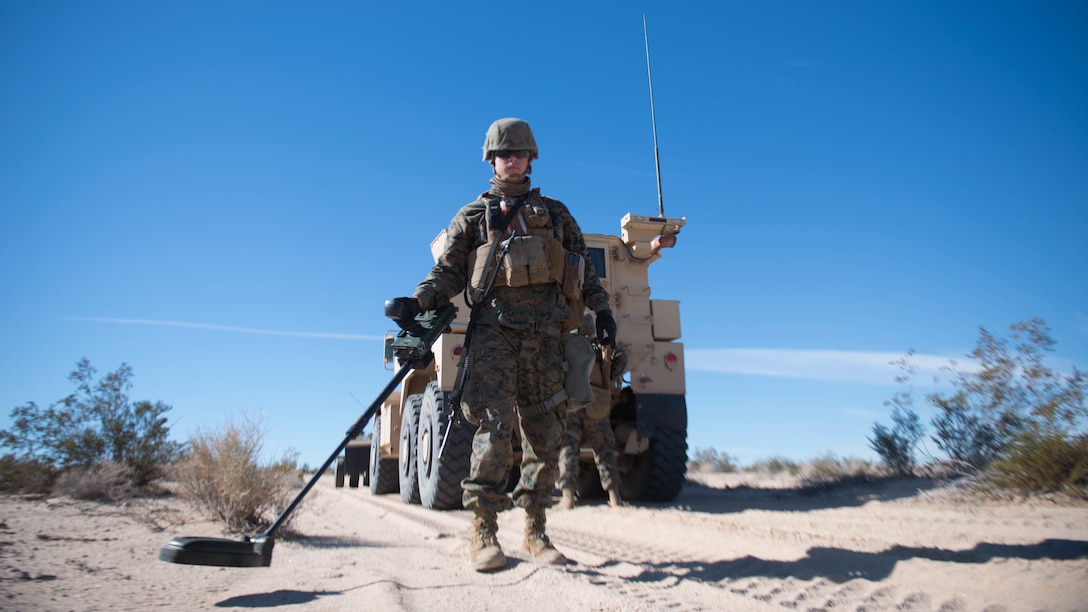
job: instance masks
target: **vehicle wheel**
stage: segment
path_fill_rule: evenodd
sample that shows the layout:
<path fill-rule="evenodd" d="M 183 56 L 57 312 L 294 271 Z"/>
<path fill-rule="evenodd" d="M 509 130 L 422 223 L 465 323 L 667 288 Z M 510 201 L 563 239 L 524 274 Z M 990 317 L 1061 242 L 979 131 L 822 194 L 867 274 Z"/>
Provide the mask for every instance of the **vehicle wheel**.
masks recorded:
<path fill-rule="evenodd" d="M 407 504 L 420 504 L 420 492 L 417 463 L 418 449 L 418 443 L 417 439 L 420 414 L 423 398 L 422 393 L 409 396 L 403 413 L 400 431 L 400 446 L 398 456 L 400 494 L 403 502 Z"/>
<path fill-rule="evenodd" d="M 687 453 L 686 432 L 660 428 L 655 431 L 648 451 L 634 458 L 634 468 L 628 473 L 622 475 L 620 491 L 624 500 L 638 501 L 665 502 L 674 500 L 679 494 L 686 477 Z"/>
<path fill-rule="evenodd" d="M 445 446 L 440 453 L 443 437 L 450 426 L 448 419 L 450 415 L 446 409 L 448 395 L 440 390 L 436 382 L 430 382 L 425 390 L 419 419 L 418 444 L 418 469 L 421 503 L 425 508 L 440 510 L 460 509 L 462 505 L 462 494 L 461 481 L 468 476 L 475 428 L 470 424 L 456 421 L 450 430 Z"/>
<path fill-rule="evenodd" d="M 369 467 L 370 463 L 370 455 L 373 449 L 372 445 L 369 441 L 362 450 L 364 458 L 363 463 L 364 467 L 359 470 L 361 479 L 361 486 L 369 488 L 370 486 L 370 471 Z"/>
<path fill-rule="evenodd" d="M 365 482 L 369 483 L 370 455 L 370 442 L 366 442 L 357 440 L 352 440 L 346 447 L 344 453 L 348 486 L 352 488 L 358 488 L 361 475 Z"/>
<path fill-rule="evenodd" d="M 370 455 L 370 489 L 373 494 L 378 495 L 398 492 L 399 484 L 397 472 L 398 467 L 396 458 L 381 458 L 380 435 L 381 420 L 380 414 L 375 416 L 373 423 L 374 432 Z"/>
<path fill-rule="evenodd" d="M 338 457 L 335 464 L 334 479 L 334 484 L 336 488 L 342 488 L 345 482 L 346 462 L 345 457 Z"/>

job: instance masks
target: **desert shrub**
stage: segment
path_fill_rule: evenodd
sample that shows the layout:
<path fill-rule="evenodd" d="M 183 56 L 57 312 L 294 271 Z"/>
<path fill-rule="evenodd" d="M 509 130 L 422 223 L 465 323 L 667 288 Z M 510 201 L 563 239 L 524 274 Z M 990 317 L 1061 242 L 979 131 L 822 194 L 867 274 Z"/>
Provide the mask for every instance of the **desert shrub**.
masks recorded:
<path fill-rule="evenodd" d="M 734 459 L 726 453 L 719 453 L 718 449 L 710 448 L 704 449 L 695 449 L 694 456 L 689 462 L 688 470 L 692 472 L 706 472 L 729 473 L 737 471 L 738 469 Z"/>
<path fill-rule="evenodd" d="M 43 409 L 33 402 L 12 409 L 12 429 L 0 431 L 0 445 L 12 449 L 14 460 L 29 463 L 28 469 L 33 470 L 34 464 L 51 463 L 61 470 L 72 468 L 92 468 L 106 461 L 126 465 L 134 485 L 143 486 L 161 475 L 161 467 L 175 461 L 182 449 L 181 445 L 169 439 L 169 428 L 165 414 L 172 408 L 162 402 L 130 401 L 128 395 L 133 369 L 124 363 L 115 371 L 96 381 L 96 370 L 85 357 L 68 377 L 76 386 L 75 392 Z"/>
<path fill-rule="evenodd" d="M 890 429 L 879 423 L 874 424 L 873 437 L 868 439 L 870 447 L 880 456 L 885 465 L 901 476 L 913 475 L 915 467 L 915 448 L 924 435 L 924 430 L 919 417 L 913 410 L 914 387 L 912 383 L 917 369 L 910 360 L 915 351 L 911 350 L 902 358 L 891 364 L 900 366 L 901 371 L 895 380 L 902 386 L 885 405 L 892 407 L 891 419 L 894 425 Z"/>
<path fill-rule="evenodd" d="M 909 440 L 894 429 L 890 430 L 880 424 L 875 424 L 872 437 L 868 439 L 870 446 L 881 458 L 883 462 L 897 474 L 901 476 L 911 476 L 914 472 L 914 466 L 913 449 Z"/>
<path fill-rule="evenodd" d="M 131 493 L 133 480 L 132 468 L 126 465 L 109 461 L 105 461 L 95 467 L 74 467 L 63 471 L 59 474 L 53 487 L 53 494 L 65 495 L 78 499 L 94 501 L 114 501 L 125 498 Z"/>
<path fill-rule="evenodd" d="M 764 472 L 773 474 L 786 473 L 796 476 L 800 471 L 800 464 L 788 458 L 777 456 L 758 460 L 748 467 L 748 471 Z"/>
<path fill-rule="evenodd" d="M 7 454 L 0 457 L 0 492 L 10 493 L 14 492 L 35 493 L 45 493 L 50 491 L 57 477 L 57 471 L 52 463 L 33 458 L 21 459 L 11 454 Z"/>
<path fill-rule="evenodd" d="M 812 460 L 800 466 L 798 473 L 802 486 L 809 488 L 825 488 L 848 482 L 855 482 L 868 480 L 877 475 L 877 470 L 870 462 L 859 459 L 840 458 L 829 453 Z"/>
<path fill-rule="evenodd" d="M 1055 344 L 1044 321 L 1036 318 L 1011 325 L 1009 337 L 997 337 L 981 327 L 976 347 L 970 354 L 979 368 L 968 371 L 956 371 L 952 382 L 954 389 L 951 394 L 931 393 L 926 398 L 939 410 L 933 421 L 936 432 L 935 443 L 951 457 L 975 468 L 983 468 L 1004 457 L 1020 437 L 1035 430 L 1063 435 L 1074 430 L 1085 417 L 1084 395 L 1085 381 L 1075 367 L 1070 377 L 1055 371 L 1045 363 L 1046 354 L 1052 351 Z"/>
<path fill-rule="evenodd" d="M 289 449 L 283 455 L 268 466 L 271 470 L 286 473 L 294 473 L 301 477 L 314 470 L 305 465 L 299 467 L 298 459 L 300 454 L 298 451 Z"/>
<path fill-rule="evenodd" d="M 960 369 L 953 361 L 945 370 L 951 375 L 951 391 L 930 392 L 924 397 L 934 408 L 932 440 L 961 474 L 985 476 L 984 481 L 1026 492 L 1074 486 L 1085 478 L 1082 458 L 1084 424 L 1088 413 L 1084 401 L 1087 382 L 1075 366 L 1070 376 L 1051 368 L 1047 359 L 1055 344 L 1043 319 L 1035 318 L 1010 325 L 1008 337 L 996 336 L 980 326 L 977 344 L 970 354 L 972 366 Z M 907 464 L 910 439 L 922 429 L 910 407 L 910 390 L 897 392 L 890 403 L 906 421 L 898 421 L 896 430 L 877 425 L 870 445 L 892 466 Z M 896 380 L 910 383 L 913 373 L 908 356 L 899 363 L 905 373 Z"/>
<path fill-rule="evenodd" d="M 174 474 L 179 486 L 179 495 L 197 507 L 208 512 L 233 532 L 252 535 L 271 523 L 293 499 L 299 481 L 295 460 L 286 458 L 270 465 L 262 465 L 260 459 L 265 430 L 259 420 L 243 413 L 241 422 L 229 422 L 219 430 L 208 432 L 199 430 L 190 438 L 186 455 L 175 466 Z M 286 529 L 296 513 L 292 513 L 281 529 Z"/>
<path fill-rule="evenodd" d="M 1072 436 L 1059 432 L 1040 432 L 1032 430 L 1024 433 L 1006 448 L 1002 456 L 993 466 L 996 473 L 993 479 L 996 484 L 1021 492 L 1048 491 L 1064 491 L 1082 494 L 1088 493 L 1088 433 Z"/>

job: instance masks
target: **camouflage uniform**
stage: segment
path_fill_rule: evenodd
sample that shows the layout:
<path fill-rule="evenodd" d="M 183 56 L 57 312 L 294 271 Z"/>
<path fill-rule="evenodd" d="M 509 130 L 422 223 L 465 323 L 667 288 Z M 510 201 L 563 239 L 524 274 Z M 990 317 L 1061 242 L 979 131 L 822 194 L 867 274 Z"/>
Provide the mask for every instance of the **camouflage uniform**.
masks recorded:
<path fill-rule="evenodd" d="M 620 484 L 620 476 L 615 453 L 615 440 L 609 418 L 595 419 L 589 418 L 583 409 L 567 415 L 567 421 L 559 457 L 559 475 L 557 485 L 561 488 L 577 489 L 577 483 L 579 472 L 579 456 L 581 447 L 588 447 L 592 449 L 602 488 L 607 491 L 618 488 Z"/>
<path fill-rule="evenodd" d="M 470 474 L 463 484 L 464 507 L 502 511 L 511 505 L 504 486 L 513 461 L 512 441 L 513 427 L 520 428 L 522 452 L 521 478 L 512 494 L 515 505 L 528 509 L 548 507 L 555 482 L 559 446 L 563 428 L 557 411 L 566 405 L 541 409 L 541 404 L 563 389 L 562 357 L 558 329 L 561 322 L 571 317 L 571 310 L 557 283 L 545 283 L 517 287 L 495 286 L 478 311 L 471 346 L 471 374 L 462 398 L 462 409 L 468 419 L 479 426 L 474 438 Z M 434 267 L 414 293 L 423 309 L 429 309 L 462 291 L 470 279 L 469 256 L 487 241 L 486 213 L 488 202 L 500 198 L 494 189 L 462 208 L 452 220 L 447 230 L 445 246 Z M 609 309 L 609 299 L 590 263 L 581 230 L 565 205 L 549 197 L 523 198 L 544 203 L 555 236 L 566 250 L 582 254 L 586 264 L 582 296 L 586 307 L 594 312 Z M 524 220 L 528 204 L 518 212 Z M 515 219 L 508 227 L 516 228 L 520 222 Z"/>

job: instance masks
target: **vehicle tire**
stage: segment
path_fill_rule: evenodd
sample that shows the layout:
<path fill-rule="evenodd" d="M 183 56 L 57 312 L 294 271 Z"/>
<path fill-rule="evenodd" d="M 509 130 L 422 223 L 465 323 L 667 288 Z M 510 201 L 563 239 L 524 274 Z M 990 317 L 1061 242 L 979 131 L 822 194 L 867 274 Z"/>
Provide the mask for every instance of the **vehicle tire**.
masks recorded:
<path fill-rule="evenodd" d="M 370 442 L 365 442 L 357 440 L 352 440 L 346 447 L 344 453 L 348 486 L 352 488 L 359 488 L 360 476 L 363 477 L 364 482 L 369 483 L 370 455 Z"/>
<path fill-rule="evenodd" d="M 409 396 L 402 414 L 400 433 L 400 444 L 398 456 L 399 486 L 402 501 L 407 504 L 420 504 L 420 491 L 417 462 L 418 450 L 418 443 L 417 438 L 419 426 L 420 412 L 423 400 L 422 393 Z"/>
<path fill-rule="evenodd" d="M 634 468 L 628 473 L 622 475 L 620 491 L 624 500 L 658 502 L 670 502 L 678 496 L 686 478 L 687 458 L 686 431 L 658 428 L 652 437 L 649 450 L 634 458 Z"/>
<path fill-rule="evenodd" d="M 345 483 L 346 461 L 344 457 L 338 457 L 335 462 L 334 479 L 334 484 L 336 488 L 342 488 Z"/>
<path fill-rule="evenodd" d="M 399 489 L 397 458 L 381 458 L 380 435 L 381 419 L 380 414 L 375 416 L 373 423 L 374 430 L 370 456 L 370 489 L 373 494 L 378 495 L 396 493 Z"/>
<path fill-rule="evenodd" d="M 419 421 L 418 442 L 418 469 L 421 503 L 425 508 L 439 510 L 462 509 L 462 493 L 461 482 L 469 473 L 473 438 L 476 428 L 470 424 L 458 421 L 452 424 L 444 449 L 441 443 L 450 424 L 447 419 L 452 415 L 446 409 L 448 394 L 441 391 L 436 382 L 430 382 L 424 392 Z"/>

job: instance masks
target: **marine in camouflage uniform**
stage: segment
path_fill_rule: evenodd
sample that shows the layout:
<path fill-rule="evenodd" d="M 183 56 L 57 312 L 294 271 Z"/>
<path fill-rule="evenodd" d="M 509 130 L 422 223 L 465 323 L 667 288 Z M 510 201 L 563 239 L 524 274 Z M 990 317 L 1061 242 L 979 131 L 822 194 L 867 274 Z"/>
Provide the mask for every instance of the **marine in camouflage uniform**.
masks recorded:
<path fill-rule="evenodd" d="M 580 448 L 585 447 L 592 449 L 594 462 L 598 471 L 602 488 L 608 493 L 610 505 L 614 507 L 622 504 L 619 494 L 620 476 L 616 458 L 615 439 L 610 421 L 607 417 L 600 419 L 591 419 L 583 408 L 568 414 L 559 457 L 559 475 L 557 484 L 563 494 L 560 508 L 568 509 L 574 506 L 580 466 L 579 462 Z"/>
<path fill-rule="evenodd" d="M 610 408 L 602 415 L 593 410 L 594 416 L 590 416 L 591 410 L 587 407 L 567 411 L 559 459 L 559 475 L 556 483 L 563 495 L 558 505 L 558 509 L 572 509 L 575 504 L 580 468 L 580 448 L 587 447 L 591 449 L 602 487 L 608 496 L 610 506 L 618 507 L 623 505 L 619 490 L 621 478 L 616 458 L 615 437 L 609 416 Z M 607 372 L 611 381 L 605 381 L 605 369 L 599 372 L 601 379 L 596 382 L 601 385 L 614 384 L 622 375 L 626 366 L 626 352 L 613 349 L 605 354 L 598 351 L 596 364 L 601 365 L 604 358 L 608 363 Z M 583 336 L 593 337 L 595 325 L 592 316 L 586 313 L 577 333 Z"/>
<path fill-rule="evenodd" d="M 463 483 L 463 505 L 475 511 L 470 551 L 472 566 L 478 571 L 493 571 L 505 567 L 505 559 L 497 540 L 497 512 L 510 508 L 511 499 L 506 492 L 506 480 L 512 469 L 514 429 L 518 428 L 522 452 L 521 476 L 513 492 L 512 503 L 526 510 L 525 546 L 539 562 L 555 564 L 566 562 L 545 536 L 546 509 L 551 503 L 563 425 L 559 414 L 566 402 L 556 400 L 563 388 L 563 361 L 559 336 L 561 323 L 572 318 L 571 304 L 556 282 L 538 282 L 521 286 L 494 286 L 474 313 L 475 320 L 468 358 L 471 364 L 461 403 L 462 412 L 478 429 L 474 437 L 470 473 Z M 516 209 L 503 236 L 542 228 L 567 251 L 582 255 L 585 265 L 581 296 L 584 306 L 596 312 L 600 337 L 615 341 L 615 324 L 609 309 L 609 297 L 592 268 L 581 231 L 566 205 L 531 189 L 528 175 L 538 151 L 529 125 L 520 119 L 501 119 L 493 123 L 485 136 L 484 157 L 494 168 L 491 189 L 460 209 L 447 228 L 444 247 L 434 267 L 412 295 L 422 310 L 432 309 L 473 285 L 474 260 L 488 243 L 489 216 L 496 210 L 495 204 L 501 201 L 504 215 Z"/>

